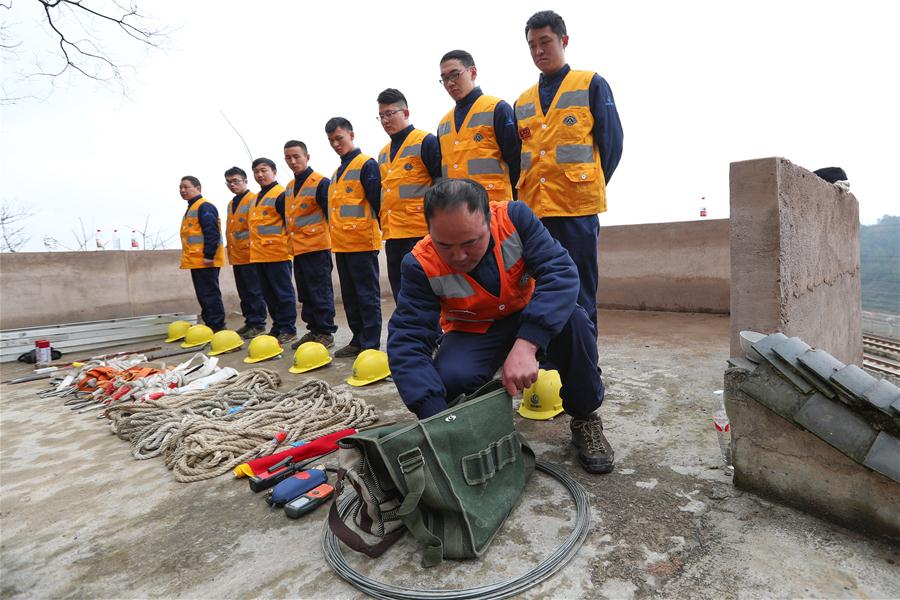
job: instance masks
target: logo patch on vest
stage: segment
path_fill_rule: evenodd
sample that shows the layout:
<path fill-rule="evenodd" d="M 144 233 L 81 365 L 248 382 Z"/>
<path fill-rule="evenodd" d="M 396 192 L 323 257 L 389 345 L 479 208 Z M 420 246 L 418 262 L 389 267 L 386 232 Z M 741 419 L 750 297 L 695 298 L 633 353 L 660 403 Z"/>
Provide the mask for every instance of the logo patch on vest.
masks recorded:
<path fill-rule="evenodd" d="M 346 193 L 352 193 L 353 189 L 352 186 L 348 185 L 347 187 L 346 185 Z"/>
<path fill-rule="evenodd" d="M 519 130 L 519 134 L 521 139 L 526 139 L 530 138 L 532 134 L 530 128 L 526 127 Z"/>
<path fill-rule="evenodd" d="M 474 139 L 477 142 L 481 142 L 484 138 L 484 137 L 480 132 L 475 134 Z"/>
<path fill-rule="evenodd" d="M 568 126 L 572 126 L 576 124 L 577 120 L 573 115 L 569 115 L 564 118 L 563 123 Z"/>
<path fill-rule="evenodd" d="M 404 166 L 403 168 L 407 171 L 411 171 L 414 168 L 411 162 L 407 162 Z"/>

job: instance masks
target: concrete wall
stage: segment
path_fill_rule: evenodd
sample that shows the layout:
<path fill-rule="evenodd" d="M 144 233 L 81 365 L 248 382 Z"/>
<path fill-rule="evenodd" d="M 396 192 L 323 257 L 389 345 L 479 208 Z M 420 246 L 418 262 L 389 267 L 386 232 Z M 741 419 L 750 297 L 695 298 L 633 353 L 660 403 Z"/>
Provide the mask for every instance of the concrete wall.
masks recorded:
<path fill-rule="evenodd" d="M 729 220 L 722 219 L 684 222 L 601 227 L 599 245 L 600 279 L 598 293 L 598 303 L 601 307 L 671 311 L 728 313 L 730 295 Z"/>
<path fill-rule="evenodd" d="M 789 336 L 798 336 L 811 345 L 822 348 L 845 363 L 862 364 L 861 302 L 858 203 L 853 195 L 782 158 L 766 158 L 732 163 L 730 172 L 731 236 L 731 356 L 740 356 L 739 331 L 747 329 L 768 333 L 780 331 Z"/>
<path fill-rule="evenodd" d="M 180 250 L 130 251 L 21 253 L 0 255 L 0 329 L 4 329 L 168 312 L 198 312 L 189 273 L 178 269 Z M 602 227 L 600 243 L 600 278 L 598 300 L 601 307 L 727 313 L 729 296 L 728 220 L 709 220 L 691 222 Z M 231 267 L 222 268 L 220 282 L 227 311 L 240 311 Z M 382 297 L 390 298 L 383 251 L 380 255 Z M 336 269 L 333 274 L 336 303 L 341 301 Z"/>

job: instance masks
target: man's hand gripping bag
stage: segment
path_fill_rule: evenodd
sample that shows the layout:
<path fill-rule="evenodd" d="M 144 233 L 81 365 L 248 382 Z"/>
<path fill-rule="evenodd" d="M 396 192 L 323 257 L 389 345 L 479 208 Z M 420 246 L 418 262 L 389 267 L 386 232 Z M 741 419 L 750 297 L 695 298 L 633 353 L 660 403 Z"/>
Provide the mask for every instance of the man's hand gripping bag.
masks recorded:
<path fill-rule="evenodd" d="M 492 381 L 447 410 L 422 421 L 373 429 L 343 438 L 338 442 L 340 467 L 328 523 L 333 533 L 348 546 L 371 557 L 379 556 L 407 530 L 423 547 L 423 567 L 438 565 L 444 558 L 458 559 L 478 557 L 485 552 L 497 531 L 517 504 L 534 469 L 534 454 L 513 424 L 512 400 L 499 381 Z M 346 524 L 337 510 L 338 498 L 347 482 L 357 491 Z M 371 544 L 349 525 L 351 519 L 356 529 L 376 540 Z"/>

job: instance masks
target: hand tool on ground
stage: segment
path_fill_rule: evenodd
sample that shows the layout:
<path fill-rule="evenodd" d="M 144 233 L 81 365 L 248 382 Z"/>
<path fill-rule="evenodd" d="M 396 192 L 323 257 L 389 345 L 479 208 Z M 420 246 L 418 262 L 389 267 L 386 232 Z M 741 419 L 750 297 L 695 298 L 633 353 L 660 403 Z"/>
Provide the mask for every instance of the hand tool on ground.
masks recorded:
<path fill-rule="evenodd" d="M 280 507 L 306 493 L 322 484 L 327 482 L 327 475 L 323 465 L 319 465 L 314 468 L 297 472 L 277 484 L 266 499 L 267 503 L 274 507 Z"/>
<path fill-rule="evenodd" d="M 142 349 L 123 351 L 119 352 L 95 356 L 75 360 L 75 361 L 63 363 L 52 363 L 48 366 L 54 366 L 62 368 L 69 366 L 79 366 L 74 363 L 85 363 L 90 361 L 110 359 L 133 354 L 145 354 L 156 351 L 161 350 L 162 346 L 156 346 Z"/>
<path fill-rule="evenodd" d="M 329 483 L 324 483 L 310 491 L 287 503 L 284 508 L 287 517 L 294 519 L 302 516 L 314 510 L 319 506 L 327 502 L 332 496 L 334 492 L 334 488 Z"/>
<path fill-rule="evenodd" d="M 318 460 L 324 456 L 337 452 L 335 449 L 301 462 L 291 463 L 292 457 L 289 456 L 272 466 L 268 470 L 253 476 L 249 480 L 250 489 L 254 492 L 258 492 L 272 487 L 304 469 L 309 464 Z"/>

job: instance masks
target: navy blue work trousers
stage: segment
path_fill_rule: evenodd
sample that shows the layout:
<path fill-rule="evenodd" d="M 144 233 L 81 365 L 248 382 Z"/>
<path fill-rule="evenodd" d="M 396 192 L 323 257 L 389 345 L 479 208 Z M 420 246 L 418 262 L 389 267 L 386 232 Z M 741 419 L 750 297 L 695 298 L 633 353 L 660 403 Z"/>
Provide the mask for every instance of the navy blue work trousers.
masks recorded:
<path fill-rule="evenodd" d="M 233 265 L 233 273 L 239 298 L 245 326 L 264 330 L 266 322 L 266 306 L 259 279 L 257 266 L 253 264 L 246 264 L 242 265 Z"/>
<path fill-rule="evenodd" d="M 292 279 L 292 260 L 285 261 L 256 263 L 258 275 L 263 296 L 273 323 L 269 334 L 276 336 L 285 333 L 296 334 L 297 301 Z"/>
<path fill-rule="evenodd" d="M 379 276 L 378 251 L 363 251 L 359 252 L 334 252 L 341 288 L 342 300 L 350 329 L 352 333 L 351 345 L 364 349 L 378 349 L 380 345 L 382 319 L 381 310 Z"/>
<path fill-rule="evenodd" d="M 204 324 L 211 328 L 214 332 L 223 329 L 225 325 L 225 312 L 219 285 L 219 267 L 202 268 L 190 269 L 191 276 L 196 296 L 201 308 L 201 318 Z"/>
<path fill-rule="evenodd" d="M 599 222 L 596 215 L 575 217 L 546 217 L 541 220 L 552 236 L 567 250 L 577 267 L 580 283 L 578 302 L 585 310 L 596 332 L 597 328 L 597 295 L 599 271 L 598 256 Z"/>
<path fill-rule="evenodd" d="M 333 265 L 330 250 L 326 249 L 296 255 L 293 260 L 293 267 L 298 296 L 301 306 L 301 319 L 306 323 L 308 331 L 318 334 L 332 334 L 338 330 L 334 322 L 335 312 L 332 278 Z"/>
<path fill-rule="evenodd" d="M 420 237 L 415 237 L 411 238 L 400 238 L 385 240 L 385 251 L 388 276 L 392 294 L 395 302 L 396 303 L 400 290 L 401 282 L 401 264 L 403 259 L 422 238 Z"/>
<path fill-rule="evenodd" d="M 452 331 L 445 333 L 435 359 L 435 367 L 444 384 L 449 402 L 461 394 L 470 394 L 492 379 L 507 357 L 516 339 L 520 324 L 521 312 L 494 323 L 485 334 Z M 605 392 L 598 363 L 598 353 L 594 331 L 583 308 L 576 306 L 570 318 L 560 333 L 549 342 L 545 355 L 559 371 L 562 383 L 560 394 L 565 412 L 576 418 L 584 419 L 602 404 Z"/>

